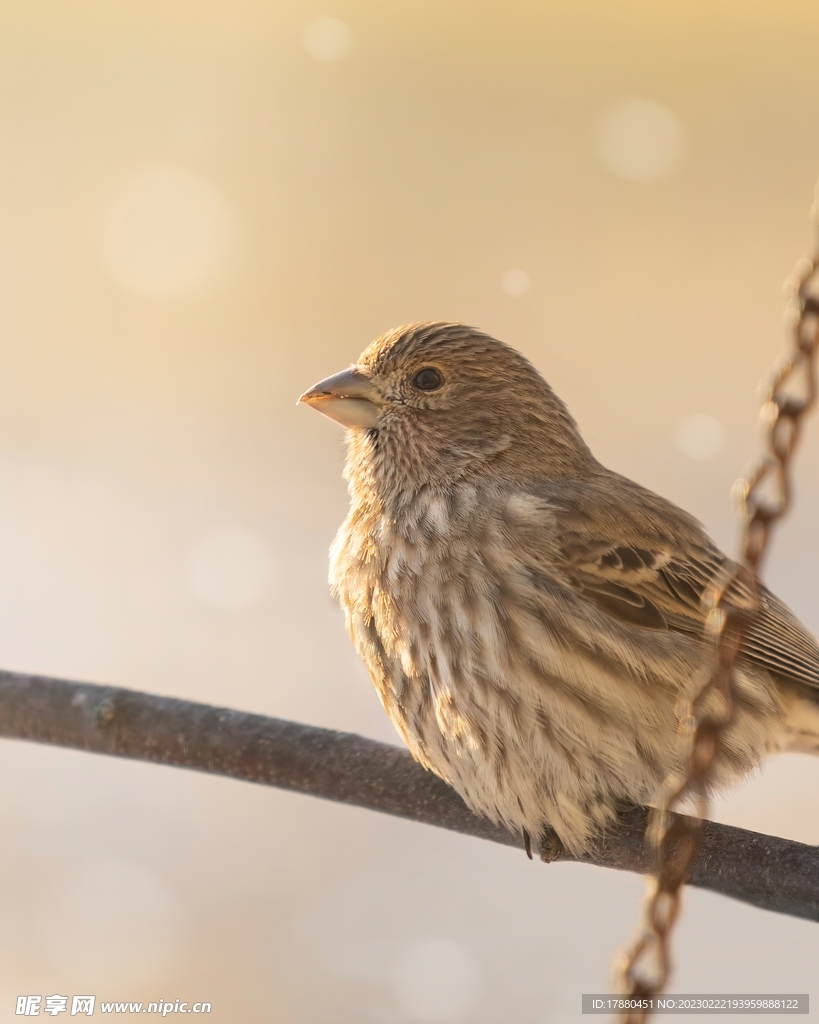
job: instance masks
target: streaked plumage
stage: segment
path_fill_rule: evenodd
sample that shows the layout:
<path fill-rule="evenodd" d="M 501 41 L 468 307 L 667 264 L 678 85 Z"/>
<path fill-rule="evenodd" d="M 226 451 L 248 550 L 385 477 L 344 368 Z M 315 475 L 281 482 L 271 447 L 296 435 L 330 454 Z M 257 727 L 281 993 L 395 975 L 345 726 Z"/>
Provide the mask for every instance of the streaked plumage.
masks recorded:
<path fill-rule="evenodd" d="M 668 772 L 681 766 L 682 739 L 677 729 L 677 701 L 695 685 L 710 662 L 713 647 L 704 634 L 703 590 L 728 561 L 694 518 L 662 498 L 597 463 L 568 412 L 530 363 L 513 349 L 462 324 L 413 324 L 388 333 L 368 347 L 353 368 L 315 386 L 303 399 L 349 427 L 347 469 L 352 508 L 332 548 L 330 577 L 356 647 L 366 664 L 386 710 L 415 758 L 450 783 L 474 810 L 536 837 L 548 823 L 571 852 L 584 851 L 622 806 L 653 801 Z M 715 784 L 722 785 L 750 771 L 769 753 L 781 749 L 819 750 L 819 646 L 784 604 L 763 587 L 764 611 L 749 634 L 737 672 L 738 699 L 724 754 L 716 767 Z"/>

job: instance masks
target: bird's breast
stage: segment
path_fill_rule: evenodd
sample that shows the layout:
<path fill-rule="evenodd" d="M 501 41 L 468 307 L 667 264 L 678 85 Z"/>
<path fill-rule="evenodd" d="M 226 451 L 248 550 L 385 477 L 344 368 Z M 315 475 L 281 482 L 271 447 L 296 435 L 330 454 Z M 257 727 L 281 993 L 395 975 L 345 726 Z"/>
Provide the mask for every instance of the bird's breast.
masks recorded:
<path fill-rule="evenodd" d="M 501 717 L 512 727 L 535 660 L 540 664 L 549 659 L 550 637 L 544 629 L 523 554 L 509 543 L 508 517 L 498 513 L 493 496 L 462 490 L 456 494 L 429 496 L 398 517 L 364 505 L 353 506 L 338 535 L 331 554 L 331 584 L 346 614 L 348 630 L 373 679 L 384 706 L 417 757 L 419 744 L 431 729 L 459 746 L 483 742 L 480 720 L 489 704 L 502 706 Z"/>

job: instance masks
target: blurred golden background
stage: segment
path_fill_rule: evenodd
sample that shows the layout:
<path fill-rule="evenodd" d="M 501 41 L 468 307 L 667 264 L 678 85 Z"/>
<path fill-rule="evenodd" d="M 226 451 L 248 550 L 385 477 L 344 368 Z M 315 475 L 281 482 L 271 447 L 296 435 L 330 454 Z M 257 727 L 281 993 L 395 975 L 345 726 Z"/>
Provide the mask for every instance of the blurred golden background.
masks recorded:
<path fill-rule="evenodd" d="M 731 483 L 756 449 L 756 384 L 783 345 L 781 284 L 808 243 L 807 212 L 819 166 L 819 6 L 810 0 L 391 1 L 341 0 L 328 7 L 298 0 L 0 0 L 0 667 L 147 689 L 396 740 L 326 590 L 326 550 L 346 510 L 340 430 L 294 403 L 309 384 L 347 365 L 382 330 L 416 319 L 463 319 L 523 350 L 567 401 L 599 458 L 690 509 L 733 551 Z M 212 1021 L 403 1024 L 429 1020 L 533 1024 L 580 1019 L 580 993 L 608 990 L 610 956 L 633 929 L 642 880 L 576 865 L 538 866 L 512 851 L 307 798 L 183 772 L 6 741 L 0 747 L 0 1020 L 12 1020 L 17 995 L 96 993 L 99 999 L 212 1001 Z M 819 961 L 816 927 L 691 891 L 678 942 L 676 992 L 810 992 Z M 812 425 L 798 460 L 798 509 L 777 537 L 767 579 L 815 632 L 819 627 L 819 430 Z M 819 844 L 819 762 L 787 755 L 714 810 L 722 820 Z"/>

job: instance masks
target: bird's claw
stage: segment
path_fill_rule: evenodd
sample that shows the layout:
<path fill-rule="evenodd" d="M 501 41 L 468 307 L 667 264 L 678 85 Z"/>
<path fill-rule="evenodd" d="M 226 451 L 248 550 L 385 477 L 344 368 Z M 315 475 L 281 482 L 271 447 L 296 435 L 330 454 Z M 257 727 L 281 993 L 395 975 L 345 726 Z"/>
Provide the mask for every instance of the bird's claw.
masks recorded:
<path fill-rule="evenodd" d="M 565 852 L 565 847 L 556 833 L 552 829 L 548 829 L 541 834 L 539 843 L 540 847 L 540 859 L 545 863 L 550 863 L 560 858 Z"/>

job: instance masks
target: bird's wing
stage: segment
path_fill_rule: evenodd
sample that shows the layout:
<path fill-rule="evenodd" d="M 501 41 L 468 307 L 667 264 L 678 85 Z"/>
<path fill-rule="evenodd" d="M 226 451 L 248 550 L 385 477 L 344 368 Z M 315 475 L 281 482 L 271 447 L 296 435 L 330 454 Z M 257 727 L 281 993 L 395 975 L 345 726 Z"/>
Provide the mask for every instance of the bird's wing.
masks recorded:
<path fill-rule="evenodd" d="M 554 542 L 560 554 L 560 571 L 573 588 L 607 614 L 642 628 L 673 631 L 702 636 L 708 611 L 702 599 L 709 584 L 723 574 L 729 574 L 737 566 L 716 547 L 699 523 L 680 509 L 629 482 L 629 487 L 622 496 L 617 485 L 599 495 L 563 489 L 549 501 L 554 513 Z M 787 607 L 760 582 L 761 611 L 758 617 L 747 629 L 743 645 L 744 656 L 770 670 L 819 689 L 819 644 Z M 735 605 L 750 607 L 753 598 L 747 581 L 740 574 L 729 586 L 725 597 Z"/>

